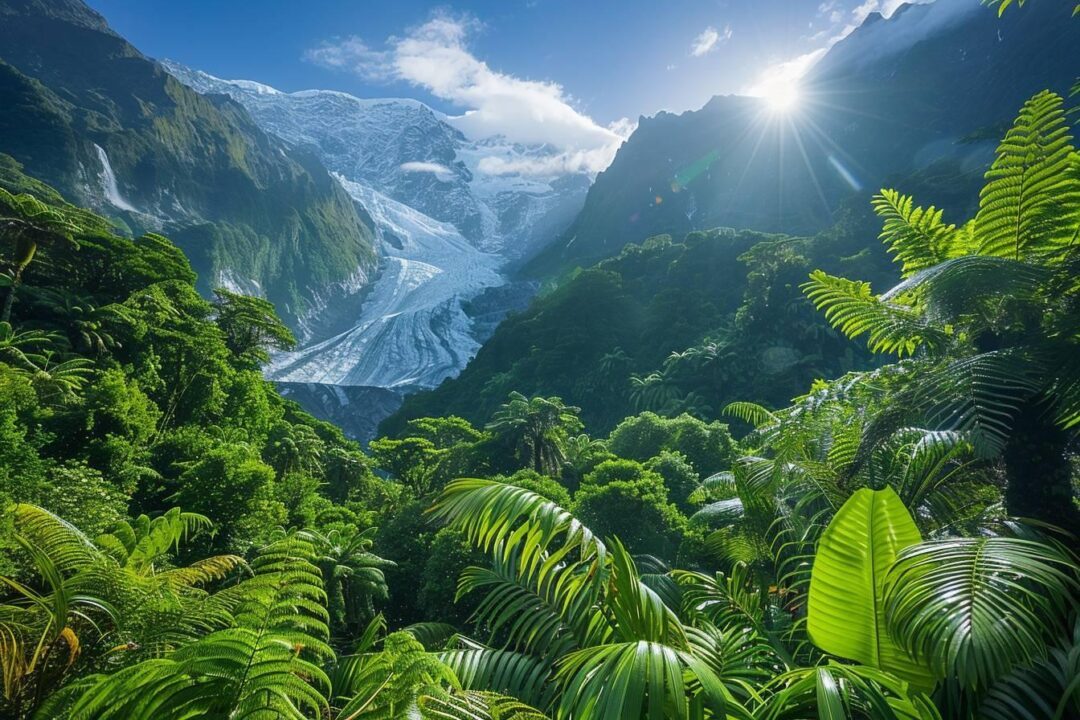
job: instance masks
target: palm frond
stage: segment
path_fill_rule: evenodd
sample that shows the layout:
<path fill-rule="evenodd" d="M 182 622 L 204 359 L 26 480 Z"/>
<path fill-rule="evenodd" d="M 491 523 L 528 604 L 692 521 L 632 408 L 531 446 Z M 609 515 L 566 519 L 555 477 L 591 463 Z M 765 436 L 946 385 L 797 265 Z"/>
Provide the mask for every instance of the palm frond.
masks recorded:
<path fill-rule="evenodd" d="M 885 579 L 885 620 L 891 636 L 910 654 L 933 667 L 940 675 L 953 677 L 967 687 L 984 687 L 1016 666 L 1043 658 L 1047 640 L 1062 633 L 1066 616 L 1076 610 L 1078 586 L 1075 564 L 1067 554 L 1046 543 L 1012 538 L 959 538 L 913 545 L 902 552 Z"/>
<path fill-rule="evenodd" d="M 552 669 L 547 663 L 533 656 L 505 650 L 479 649 L 449 650 L 438 653 L 437 657 L 454 671 L 463 689 L 470 690 L 483 690 L 496 692 L 539 707 L 547 707 L 553 699 L 554 687 L 550 683 Z"/>

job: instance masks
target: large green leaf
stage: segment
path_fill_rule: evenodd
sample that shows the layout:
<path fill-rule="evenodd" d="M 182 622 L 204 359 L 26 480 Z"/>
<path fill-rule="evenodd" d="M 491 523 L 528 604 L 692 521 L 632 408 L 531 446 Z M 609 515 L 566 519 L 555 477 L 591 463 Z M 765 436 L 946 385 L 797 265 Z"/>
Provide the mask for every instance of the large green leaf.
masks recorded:
<path fill-rule="evenodd" d="M 807 630 L 813 643 L 826 652 L 890 672 L 921 688 L 932 688 L 934 680 L 925 667 L 919 665 L 891 640 L 886 630 L 884 617 L 883 586 L 886 573 L 902 549 L 920 542 L 921 536 L 909 512 L 895 492 L 889 487 L 883 490 L 859 489 L 845 502 L 822 535 L 814 562 L 809 593 Z"/>

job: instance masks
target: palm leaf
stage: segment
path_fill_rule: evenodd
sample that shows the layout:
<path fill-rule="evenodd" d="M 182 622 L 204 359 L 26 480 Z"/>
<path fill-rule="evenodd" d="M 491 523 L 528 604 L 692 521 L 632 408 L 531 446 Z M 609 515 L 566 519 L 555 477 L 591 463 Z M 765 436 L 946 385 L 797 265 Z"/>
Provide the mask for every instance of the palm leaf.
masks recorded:
<path fill-rule="evenodd" d="M 769 693 L 767 701 L 755 715 L 758 720 L 801 720 L 805 718 L 818 718 L 822 720 L 940 720 L 941 716 L 928 698 L 920 693 L 912 691 L 907 684 L 882 671 L 863 666 L 850 666 L 831 663 L 826 666 L 796 669 L 778 677 L 766 689 Z"/>
<path fill-rule="evenodd" d="M 552 670 L 548 664 L 534 657 L 516 652 L 483 648 L 449 650 L 438 653 L 437 657 L 454 671 L 463 689 L 493 691 L 541 707 L 547 707 L 552 701 L 554 687 L 549 684 Z"/>
<path fill-rule="evenodd" d="M 960 538 L 912 545 L 903 551 L 885 580 L 885 619 L 890 633 L 910 654 L 929 664 L 938 674 L 952 676 L 967 687 L 983 687 L 1015 666 L 1044 657 L 1047 639 L 1062 634 L 1067 613 L 1075 611 L 1078 586 L 1075 565 L 1069 556 L 1049 544 L 1014 538 Z"/>

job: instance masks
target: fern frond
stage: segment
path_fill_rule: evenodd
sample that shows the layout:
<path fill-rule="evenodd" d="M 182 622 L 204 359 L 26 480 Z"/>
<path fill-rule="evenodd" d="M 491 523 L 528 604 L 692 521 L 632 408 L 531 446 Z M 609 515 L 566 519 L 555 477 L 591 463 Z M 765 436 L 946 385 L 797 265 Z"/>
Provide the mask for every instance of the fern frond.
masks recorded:
<path fill-rule="evenodd" d="M 956 251 L 954 240 L 956 235 L 956 226 L 942 222 L 943 211 L 932 206 L 927 209 L 914 206 L 913 199 L 894 190 L 884 189 L 872 201 L 874 210 L 884 221 L 880 239 L 902 265 L 902 276 L 906 278 L 947 259 Z"/>
<path fill-rule="evenodd" d="M 1080 184 L 1071 171 L 1077 162 L 1061 97 L 1051 91 L 1042 91 L 1029 100 L 999 146 L 996 158 L 986 176 L 987 182 L 980 196 L 980 208 L 975 220 L 975 232 L 980 244 L 980 254 L 1017 259 L 1045 256 L 1061 252 L 1068 244 L 1074 232 L 1080 205 Z"/>
<path fill-rule="evenodd" d="M 936 347 L 943 344 L 945 337 L 941 331 L 929 325 L 918 311 L 908 306 L 886 301 L 872 294 L 869 283 L 831 276 L 818 269 L 812 273 L 810 281 L 802 286 L 805 293 L 818 309 L 823 311 L 831 324 L 851 339 L 868 333 L 868 347 L 873 352 L 895 353 L 900 356 L 911 355 L 921 346 Z"/>
<path fill-rule="evenodd" d="M 539 711 L 514 699 L 493 693 L 469 691 L 454 694 L 444 698 L 439 698 L 427 696 L 421 697 L 418 703 L 421 717 L 425 720 L 548 720 L 548 717 Z"/>
<path fill-rule="evenodd" d="M 742 401 L 737 401 L 729 404 L 723 408 L 722 414 L 729 415 L 757 428 L 776 421 L 776 417 L 773 413 L 763 406 L 755 403 Z"/>

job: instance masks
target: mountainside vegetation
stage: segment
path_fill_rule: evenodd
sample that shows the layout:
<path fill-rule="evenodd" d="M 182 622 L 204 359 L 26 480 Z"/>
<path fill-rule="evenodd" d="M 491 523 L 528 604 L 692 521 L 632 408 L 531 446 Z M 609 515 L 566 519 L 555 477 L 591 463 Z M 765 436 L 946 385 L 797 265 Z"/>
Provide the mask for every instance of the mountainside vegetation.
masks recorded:
<path fill-rule="evenodd" d="M 201 296 L 198 275 L 180 248 L 160 233 L 129 235 L 115 221 L 72 204 L 9 156 L 0 158 L 0 717 L 16 720 L 449 720 L 1016 720 L 1080 718 L 1080 161 L 1065 98 L 1043 90 L 1026 101 L 1002 137 L 971 213 L 942 210 L 920 182 L 876 193 L 870 205 L 881 247 L 867 249 L 867 218 L 856 210 L 835 230 L 804 238 L 723 229 L 654 238 L 576 276 L 516 318 L 476 360 L 496 380 L 449 383 L 364 449 L 282 397 L 261 374 L 271 354 L 297 342 L 271 301 L 218 287 Z M 422 408 L 455 390 L 465 416 Z M 72 8 L 69 22 L 93 22 Z"/>
<path fill-rule="evenodd" d="M 344 191 L 315 158 L 293 149 L 259 129 L 242 107 L 222 96 L 199 96 L 114 33 L 101 17 L 77 0 L 42 3 L 28 0 L 2 0 L 0 10 L 0 152 L 14 157 L 32 176 L 50 184 L 74 202 L 108 216 L 130 233 L 165 232 L 185 251 L 202 278 L 200 289 L 205 295 L 221 280 L 272 299 L 290 326 L 299 330 L 312 309 L 374 270 L 374 236 Z"/>
<path fill-rule="evenodd" d="M 869 366 L 871 355 L 832 330 L 798 288 L 815 268 L 869 276 L 879 283 L 889 283 L 896 277 L 884 249 L 867 249 L 865 238 L 873 233 L 873 214 L 853 208 L 833 230 L 807 238 L 725 229 L 692 232 L 677 241 L 668 235 L 656 236 L 578 274 L 535 301 L 527 310 L 504 321 L 462 373 L 431 391 L 408 396 L 401 410 L 382 424 L 383 431 L 394 434 L 410 418 L 454 413 L 475 422 L 483 422 L 513 389 L 534 395 L 557 395 L 583 408 L 582 417 L 591 428 L 607 431 L 632 412 L 691 413 L 704 418 L 718 418 L 723 407 L 734 400 L 750 400 L 776 407 L 784 404 L 818 377 L 832 377 Z"/>

